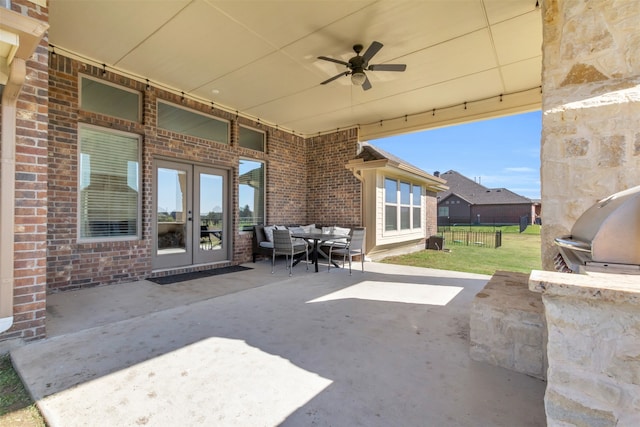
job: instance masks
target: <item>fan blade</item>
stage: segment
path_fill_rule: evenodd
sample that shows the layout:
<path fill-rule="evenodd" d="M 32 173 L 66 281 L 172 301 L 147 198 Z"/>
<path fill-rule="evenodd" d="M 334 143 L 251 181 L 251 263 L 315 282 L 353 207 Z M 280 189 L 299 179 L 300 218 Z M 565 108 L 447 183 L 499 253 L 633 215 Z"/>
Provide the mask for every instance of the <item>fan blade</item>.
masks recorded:
<path fill-rule="evenodd" d="M 404 72 L 406 69 L 406 64 L 375 64 L 370 66 L 369 65 L 368 70 L 373 71 L 389 71 Z"/>
<path fill-rule="evenodd" d="M 375 41 L 371 43 L 371 44 L 362 57 L 365 63 L 369 63 L 368 62 L 383 46 L 380 42 Z"/>
<path fill-rule="evenodd" d="M 336 63 L 349 67 L 349 63 L 339 60 L 323 56 L 321 56 L 317 58 L 319 59 Z"/>
<path fill-rule="evenodd" d="M 331 82 L 339 78 L 340 77 L 345 76 L 349 74 L 348 72 L 343 72 L 341 73 L 336 75 L 322 82 L 321 85 L 323 85 Z"/>
<path fill-rule="evenodd" d="M 362 85 L 363 90 L 368 90 L 372 88 L 372 86 L 368 78 L 368 76 Z"/>

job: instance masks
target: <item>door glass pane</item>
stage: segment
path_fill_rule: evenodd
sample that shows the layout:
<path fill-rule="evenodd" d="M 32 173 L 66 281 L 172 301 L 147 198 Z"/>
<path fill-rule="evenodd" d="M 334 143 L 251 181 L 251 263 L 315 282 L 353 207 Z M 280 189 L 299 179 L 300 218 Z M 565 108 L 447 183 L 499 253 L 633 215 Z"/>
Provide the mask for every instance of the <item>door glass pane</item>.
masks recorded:
<path fill-rule="evenodd" d="M 223 248 L 223 226 L 224 222 L 223 201 L 223 176 L 215 175 L 201 173 L 199 185 L 200 193 L 200 250 L 219 250 Z"/>
<path fill-rule="evenodd" d="M 157 171 L 157 202 L 157 254 L 163 254 L 182 253 L 186 252 L 187 218 L 186 195 L 187 187 L 187 171 L 163 168 L 158 168 Z"/>

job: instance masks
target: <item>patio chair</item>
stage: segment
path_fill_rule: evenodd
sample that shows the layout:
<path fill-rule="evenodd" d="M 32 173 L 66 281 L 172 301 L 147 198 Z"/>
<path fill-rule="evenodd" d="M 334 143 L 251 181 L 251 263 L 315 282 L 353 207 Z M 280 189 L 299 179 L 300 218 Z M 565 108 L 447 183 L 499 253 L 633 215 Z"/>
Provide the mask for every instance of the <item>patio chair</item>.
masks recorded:
<path fill-rule="evenodd" d="M 272 275 L 274 272 L 276 255 L 285 255 L 286 262 L 289 272 L 289 276 L 291 276 L 294 259 L 294 255 L 304 253 L 306 258 L 307 271 L 308 269 L 308 246 L 306 242 L 299 243 L 298 241 L 294 242 L 291 237 L 290 230 L 277 230 L 276 228 L 273 232 L 273 241 L 274 247 L 272 253 Z"/>
<path fill-rule="evenodd" d="M 331 245 L 329 251 L 329 260 L 331 261 L 332 254 L 343 255 L 343 262 L 342 266 L 344 267 L 345 260 L 348 255 L 349 259 L 349 273 L 352 274 L 352 256 L 357 255 L 361 256 L 362 270 L 364 273 L 364 260 L 365 256 L 364 249 L 364 245 L 366 230 L 363 226 L 363 228 L 354 228 L 351 233 L 351 236 L 346 246 L 347 247 Z M 328 264 L 328 271 L 330 271 L 331 263 L 330 261 Z"/>

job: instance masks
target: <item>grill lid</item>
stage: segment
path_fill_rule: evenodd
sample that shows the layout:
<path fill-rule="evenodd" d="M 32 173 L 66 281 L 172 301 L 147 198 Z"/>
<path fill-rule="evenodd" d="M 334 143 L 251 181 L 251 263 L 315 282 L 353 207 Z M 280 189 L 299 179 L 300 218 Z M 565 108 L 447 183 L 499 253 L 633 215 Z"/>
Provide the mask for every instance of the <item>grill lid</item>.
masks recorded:
<path fill-rule="evenodd" d="M 640 265 L 640 185 L 611 195 L 599 201 L 584 212 L 571 229 L 571 235 L 555 239 L 555 243 L 560 247 L 573 251 L 588 253 L 592 261 L 608 263 Z"/>

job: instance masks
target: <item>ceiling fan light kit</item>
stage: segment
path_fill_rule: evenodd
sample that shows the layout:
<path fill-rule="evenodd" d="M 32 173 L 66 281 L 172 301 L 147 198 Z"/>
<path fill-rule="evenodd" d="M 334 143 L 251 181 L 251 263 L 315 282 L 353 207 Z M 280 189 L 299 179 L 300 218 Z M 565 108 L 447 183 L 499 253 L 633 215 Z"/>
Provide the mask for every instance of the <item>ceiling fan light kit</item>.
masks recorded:
<path fill-rule="evenodd" d="M 367 79 L 367 77 L 364 72 L 361 69 L 360 71 L 356 71 L 351 74 L 351 81 L 354 85 L 361 86 L 362 86 Z"/>
<path fill-rule="evenodd" d="M 353 85 L 362 86 L 363 90 L 367 90 L 372 87 L 365 71 L 387 71 L 402 72 L 406 70 L 406 64 L 373 64 L 369 65 L 369 62 L 372 58 L 383 46 L 380 42 L 374 41 L 361 57 L 359 53 L 363 50 L 363 45 L 357 44 L 352 47 L 356 55 L 347 62 L 323 56 L 317 57 L 319 59 L 340 64 L 347 67 L 348 71 L 342 72 L 322 82 L 323 85 L 331 82 L 344 75 L 345 76 L 351 75 L 351 81 Z"/>

